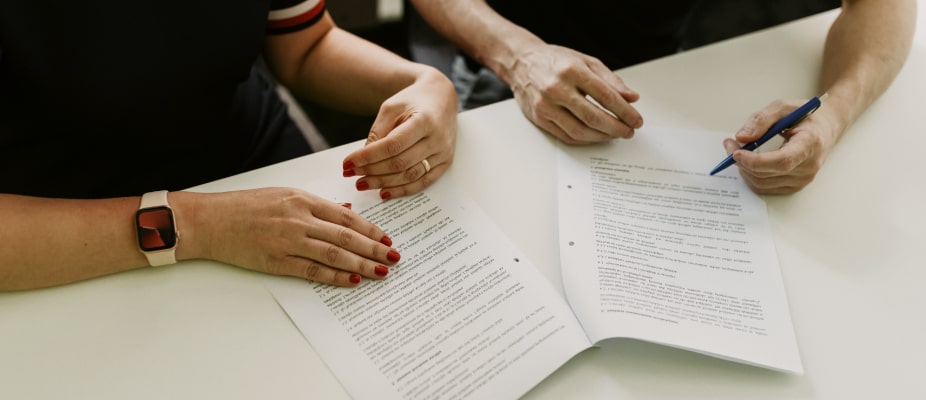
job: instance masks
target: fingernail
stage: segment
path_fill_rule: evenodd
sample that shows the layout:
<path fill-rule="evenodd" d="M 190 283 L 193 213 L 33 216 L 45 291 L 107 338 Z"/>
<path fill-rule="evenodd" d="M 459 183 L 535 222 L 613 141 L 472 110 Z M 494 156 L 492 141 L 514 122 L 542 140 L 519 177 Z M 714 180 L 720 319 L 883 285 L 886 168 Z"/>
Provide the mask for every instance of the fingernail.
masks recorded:
<path fill-rule="evenodd" d="M 352 207 L 352 203 L 340 203 L 341 206 L 347 208 L 347 209 L 351 209 Z"/>
<path fill-rule="evenodd" d="M 387 254 L 387 259 L 392 262 L 397 262 L 399 261 L 401 257 L 399 253 L 398 252 L 394 250 L 390 250 Z"/>
<path fill-rule="evenodd" d="M 361 191 L 369 189 L 369 183 L 365 181 L 361 180 L 356 182 L 356 189 Z"/>
<path fill-rule="evenodd" d="M 346 170 L 351 170 L 355 168 L 355 164 L 352 161 L 348 160 L 343 163 L 343 170 L 348 171 Z"/>
<path fill-rule="evenodd" d="M 388 246 L 392 246 L 392 241 L 389 237 L 384 235 L 381 239 L 380 242 L 385 245 Z"/>
<path fill-rule="evenodd" d="M 388 274 L 389 270 L 386 266 L 381 265 L 377 265 L 374 269 L 374 273 L 378 276 L 385 276 Z"/>
<path fill-rule="evenodd" d="M 353 284 L 355 284 L 360 283 L 361 279 L 361 276 L 357 274 L 352 274 L 351 276 L 350 274 L 349 281 Z"/>
<path fill-rule="evenodd" d="M 387 199 L 391 198 L 391 193 L 387 191 L 383 191 L 380 195 L 383 200 L 387 200 Z"/>
<path fill-rule="evenodd" d="M 344 170 L 343 173 L 343 177 L 352 177 L 356 175 L 355 171 L 352 169 L 348 169 L 350 170 Z"/>

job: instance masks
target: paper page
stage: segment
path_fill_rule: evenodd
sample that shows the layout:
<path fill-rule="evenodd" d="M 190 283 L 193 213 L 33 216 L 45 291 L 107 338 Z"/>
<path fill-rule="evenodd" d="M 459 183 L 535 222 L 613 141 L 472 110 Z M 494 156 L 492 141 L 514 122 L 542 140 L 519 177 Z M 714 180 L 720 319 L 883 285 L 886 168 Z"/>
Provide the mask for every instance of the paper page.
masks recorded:
<path fill-rule="evenodd" d="M 403 258 L 383 281 L 364 280 L 359 287 L 351 289 L 317 284 L 293 278 L 268 277 L 268 286 L 279 303 L 354 399 L 426 399 L 515 398 L 522 395 L 568 360 L 591 345 L 567 304 L 521 252 L 508 240 L 470 199 L 456 190 L 448 179 L 442 179 L 427 191 L 410 197 L 380 201 L 373 192 L 356 193 L 349 182 L 312 185 L 315 194 L 326 188 L 347 188 L 340 192 L 326 195 L 336 202 L 351 202 L 354 210 L 387 231 Z"/>
<path fill-rule="evenodd" d="M 573 309 L 593 342 L 613 337 L 629 337 L 697 351 L 714 356 L 785 371 L 803 373 L 764 201 L 743 184 L 734 166 L 711 178 L 708 171 L 725 156 L 720 147 L 723 134 L 661 128 L 639 129 L 634 138 L 598 146 L 564 147 L 558 159 L 559 226 L 564 288 Z"/>

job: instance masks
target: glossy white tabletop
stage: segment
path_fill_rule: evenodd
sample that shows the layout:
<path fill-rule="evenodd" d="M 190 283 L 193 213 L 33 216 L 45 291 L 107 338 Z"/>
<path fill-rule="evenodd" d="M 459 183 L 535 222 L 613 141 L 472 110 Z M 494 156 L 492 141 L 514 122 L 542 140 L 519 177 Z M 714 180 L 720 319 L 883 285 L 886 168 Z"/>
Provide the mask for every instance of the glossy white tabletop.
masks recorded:
<path fill-rule="evenodd" d="M 926 76 L 926 36 L 922 28 L 926 11 L 919 9 L 920 28 L 907 64 L 889 91 L 854 125 L 834 151 L 814 183 L 796 195 L 765 197 L 806 374 L 788 375 L 646 343 L 618 340 L 578 355 L 524 396 L 532 399 L 593 398 L 664 399 L 873 399 L 926 398 L 926 260 L 921 249 L 926 241 L 926 170 L 920 153 L 926 146 Z M 348 398 L 344 390 L 266 290 L 259 274 L 216 263 L 199 261 L 146 269 L 49 289 L 0 294 L 0 399 L 325 399 Z M 827 13 L 619 71 L 624 80 L 643 95 L 637 106 L 649 125 L 734 132 L 747 116 L 775 98 L 805 98 L 813 96 L 823 39 L 835 13 Z M 457 159 L 449 174 L 553 282 L 558 281 L 555 142 L 529 123 L 511 100 L 460 115 Z M 195 188 L 210 191 L 278 185 L 301 186 L 321 175 L 340 174 L 341 158 L 361 143 L 355 143 Z"/>

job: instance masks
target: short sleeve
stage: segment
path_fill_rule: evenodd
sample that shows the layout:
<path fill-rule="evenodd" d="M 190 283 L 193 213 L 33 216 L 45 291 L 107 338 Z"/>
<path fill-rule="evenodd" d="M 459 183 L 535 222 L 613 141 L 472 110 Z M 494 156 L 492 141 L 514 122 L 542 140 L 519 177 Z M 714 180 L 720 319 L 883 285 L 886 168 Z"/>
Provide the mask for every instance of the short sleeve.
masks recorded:
<path fill-rule="evenodd" d="M 325 4 L 324 0 L 271 0 L 270 10 L 267 22 L 267 33 L 272 34 L 281 34 L 293 32 L 303 29 L 312 25 L 321 19 L 325 12 Z"/>

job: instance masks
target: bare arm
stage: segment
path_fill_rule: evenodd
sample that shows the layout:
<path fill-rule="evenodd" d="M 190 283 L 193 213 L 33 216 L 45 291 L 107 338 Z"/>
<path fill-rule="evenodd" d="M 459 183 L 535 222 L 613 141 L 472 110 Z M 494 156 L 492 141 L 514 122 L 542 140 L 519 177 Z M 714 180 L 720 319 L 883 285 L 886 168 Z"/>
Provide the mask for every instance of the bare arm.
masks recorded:
<path fill-rule="evenodd" d="M 103 200 L 70 200 L 50 199 L 0 194 L 0 231 L 0 290 L 21 289 L 54 285 L 81 280 L 145 266 L 147 261 L 137 248 L 133 223 L 133 216 L 141 198 L 122 198 Z"/>
<path fill-rule="evenodd" d="M 266 273 L 291 276 L 344 286 L 356 286 L 361 276 L 381 280 L 397 260 L 398 253 L 390 255 L 391 241 L 384 232 L 347 208 L 300 190 L 285 188 L 258 189 L 217 193 L 171 192 L 168 197 L 175 216 L 179 237 L 176 253 L 177 260 L 210 259 Z M 0 290 L 18 290 L 58 285 L 148 266 L 147 261 L 137 247 L 133 216 L 140 203 L 140 197 L 131 197 L 95 200 L 64 200 L 0 194 L 0 244 Z"/>
<path fill-rule="evenodd" d="M 723 143 L 728 152 L 733 152 L 741 175 L 753 190 L 759 193 L 784 194 L 799 191 L 811 182 L 822 167 L 829 153 L 849 127 L 875 100 L 885 92 L 904 64 L 909 53 L 915 27 L 916 11 L 916 0 L 845 0 L 839 15 L 831 27 L 825 43 L 818 93 L 827 92 L 829 96 L 824 105 L 812 116 L 786 133 L 786 141 L 779 150 L 759 153 L 736 150 L 743 144 L 755 140 L 776 121 L 806 100 L 776 101 L 752 116 L 736 134 L 736 141 L 729 139 Z"/>
<path fill-rule="evenodd" d="M 904 64 L 910 51 L 917 15 L 915 0 L 845 0 L 840 14 L 832 26 L 826 40 L 820 83 L 820 92 L 828 92 L 831 97 L 827 102 L 837 123 L 836 129 L 840 136 L 879 96 L 885 92 Z M 826 112 L 822 109 L 817 112 Z"/>
<path fill-rule="evenodd" d="M 430 78 L 432 73 L 439 72 L 428 66 L 411 62 L 383 48 L 338 28 L 326 12 L 322 20 L 310 27 L 297 32 L 281 35 L 268 35 L 266 42 L 265 56 L 270 67 L 282 83 L 298 96 L 315 100 L 332 107 L 357 113 L 374 114 L 385 100 L 418 80 Z"/>
<path fill-rule="evenodd" d="M 269 64 L 282 83 L 300 97 L 309 98 L 345 110 L 370 114 L 378 112 L 369 134 L 367 146 L 350 154 L 345 158 L 343 168 L 345 177 L 359 176 L 355 184 L 359 190 L 377 189 L 383 199 L 419 192 L 443 175 L 452 162 L 455 145 L 457 102 L 452 83 L 439 71 L 431 67 L 409 61 L 336 27 L 326 13 L 322 20 L 309 28 L 294 33 L 268 36 L 265 55 Z"/>

